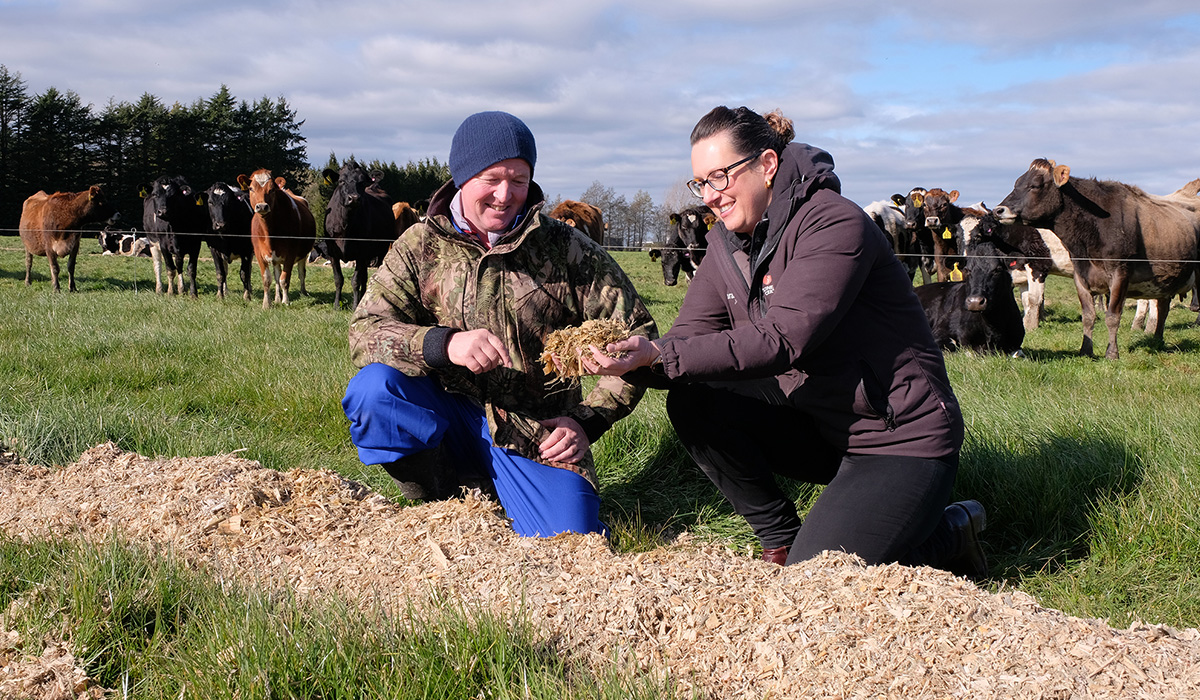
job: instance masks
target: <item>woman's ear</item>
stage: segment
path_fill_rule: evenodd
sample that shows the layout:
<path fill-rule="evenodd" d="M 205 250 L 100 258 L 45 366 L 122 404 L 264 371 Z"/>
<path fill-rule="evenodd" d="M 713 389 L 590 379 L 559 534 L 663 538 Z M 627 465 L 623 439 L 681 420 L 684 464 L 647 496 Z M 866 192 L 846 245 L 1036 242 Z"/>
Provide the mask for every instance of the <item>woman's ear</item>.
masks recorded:
<path fill-rule="evenodd" d="M 767 182 L 773 182 L 774 178 L 779 166 L 779 155 L 772 149 L 768 149 L 760 156 L 760 161 L 763 167 L 764 173 L 764 177 Z"/>

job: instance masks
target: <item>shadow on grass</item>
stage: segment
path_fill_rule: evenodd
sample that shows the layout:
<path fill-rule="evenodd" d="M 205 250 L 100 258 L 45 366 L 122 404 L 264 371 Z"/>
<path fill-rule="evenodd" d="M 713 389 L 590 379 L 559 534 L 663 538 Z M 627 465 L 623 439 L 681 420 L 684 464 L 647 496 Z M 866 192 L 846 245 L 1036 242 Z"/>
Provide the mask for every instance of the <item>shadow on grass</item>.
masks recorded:
<path fill-rule="evenodd" d="M 1143 463 L 1124 443 L 1104 436 L 1050 436 L 1020 454 L 1001 446 L 970 444 L 964 448 L 955 498 L 974 498 L 983 503 L 988 513 L 988 527 L 982 537 L 994 580 L 1018 579 L 1038 571 L 1055 573 L 1072 561 L 1088 557 L 1093 515 L 1099 507 L 1136 491 L 1143 479 Z"/>

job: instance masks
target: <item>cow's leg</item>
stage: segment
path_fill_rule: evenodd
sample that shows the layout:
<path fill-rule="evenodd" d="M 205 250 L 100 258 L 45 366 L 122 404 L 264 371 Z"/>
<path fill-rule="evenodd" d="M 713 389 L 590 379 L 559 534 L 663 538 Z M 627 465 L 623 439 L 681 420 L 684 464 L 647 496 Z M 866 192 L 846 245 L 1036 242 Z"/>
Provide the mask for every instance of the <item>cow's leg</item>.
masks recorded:
<path fill-rule="evenodd" d="M 1105 319 L 1108 332 L 1108 347 L 1106 353 L 1106 359 L 1118 359 L 1119 353 L 1117 342 L 1120 320 L 1127 294 L 1128 283 L 1126 275 L 1119 272 L 1114 274 L 1110 283 L 1108 304 L 1106 310 Z"/>
<path fill-rule="evenodd" d="M 302 296 L 308 296 L 305 285 L 306 275 L 307 253 L 299 256 L 295 259 L 295 264 L 297 268 L 297 276 L 299 284 L 299 294 Z"/>
<path fill-rule="evenodd" d="M 196 281 L 197 272 L 198 252 L 190 252 L 186 254 L 188 261 L 188 278 L 190 286 L 189 296 L 194 299 L 198 297 L 197 280 Z M 182 265 L 180 269 L 182 275 Z"/>
<path fill-rule="evenodd" d="M 357 308 L 358 304 L 365 292 L 369 271 L 369 267 L 368 260 L 364 258 L 356 261 L 355 266 L 354 285 L 352 303 L 352 309 Z"/>
<path fill-rule="evenodd" d="M 263 309 L 270 309 L 271 297 L 271 269 L 272 263 L 263 257 L 256 256 L 259 267 L 263 290 Z"/>
<path fill-rule="evenodd" d="M 1130 330 L 1133 331 L 1140 329 L 1148 331 L 1147 318 L 1150 308 L 1149 299 L 1137 299 L 1135 302 L 1135 313 L 1131 323 Z"/>
<path fill-rule="evenodd" d="M 152 242 L 150 245 L 150 249 L 155 278 L 155 290 L 156 294 L 163 294 L 161 267 L 164 265 L 162 259 L 163 255 L 159 244 Z"/>
<path fill-rule="evenodd" d="M 277 300 L 286 305 L 290 303 L 290 286 L 292 269 L 295 262 L 291 257 L 286 257 L 278 264 L 277 271 Z"/>
<path fill-rule="evenodd" d="M 1081 317 L 1083 329 L 1083 340 L 1079 354 L 1088 357 L 1093 356 L 1093 329 L 1096 317 L 1096 308 L 1093 295 L 1091 291 L 1077 269 L 1075 276 L 1076 287 L 1081 306 Z"/>
<path fill-rule="evenodd" d="M 51 247 L 47 245 L 47 258 L 49 263 L 53 290 L 57 292 L 61 291 L 59 278 L 60 272 L 60 268 L 57 255 Z"/>
<path fill-rule="evenodd" d="M 1029 270 L 1028 281 L 1024 286 L 1027 291 L 1023 293 L 1022 299 L 1025 304 L 1024 327 L 1029 332 L 1039 327 L 1044 311 L 1045 280 L 1036 280 L 1032 275 L 1033 271 Z"/>
<path fill-rule="evenodd" d="M 244 291 L 243 298 L 246 302 L 250 300 L 252 292 L 250 274 L 250 268 L 251 260 L 249 256 L 242 256 L 241 260 L 240 275 Z"/>
<path fill-rule="evenodd" d="M 31 274 L 33 262 L 33 254 L 29 252 L 26 252 L 25 261 L 26 259 L 26 271 L 25 282 L 26 286 L 31 286 Z"/>
<path fill-rule="evenodd" d="M 223 254 L 216 250 L 210 245 L 210 252 L 213 258 L 215 272 L 217 277 L 217 297 L 221 300 L 225 299 L 227 288 L 227 278 L 229 265 L 229 261 Z"/>
<path fill-rule="evenodd" d="M 1153 327 L 1156 340 L 1162 341 L 1167 317 L 1169 312 L 1171 301 L 1171 297 L 1156 299 L 1154 307 L 1157 312 L 1157 316 L 1152 323 L 1148 321 L 1147 326 L 1147 332 L 1149 332 L 1149 328 Z"/>
<path fill-rule="evenodd" d="M 68 287 L 69 292 L 77 292 L 75 273 L 78 249 L 78 244 L 75 246 L 68 255 L 67 269 L 69 282 Z"/>
<path fill-rule="evenodd" d="M 335 308 L 341 308 L 341 299 L 344 282 L 344 274 L 341 265 L 340 252 L 337 245 L 331 244 L 329 247 L 328 255 L 330 259 L 333 278 L 335 286 L 334 303 Z M 357 261 L 356 263 L 356 277 L 357 275 Z"/>

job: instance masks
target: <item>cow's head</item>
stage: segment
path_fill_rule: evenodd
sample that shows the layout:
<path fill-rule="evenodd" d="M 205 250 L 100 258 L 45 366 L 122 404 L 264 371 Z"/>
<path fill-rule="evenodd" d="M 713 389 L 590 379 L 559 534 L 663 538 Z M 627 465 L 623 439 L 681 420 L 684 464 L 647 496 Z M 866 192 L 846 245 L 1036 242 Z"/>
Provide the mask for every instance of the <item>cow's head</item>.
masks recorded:
<path fill-rule="evenodd" d="M 661 261 L 664 285 L 669 286 L 675 286 L 678 282 L 679 274 L 681 270 L 690 278 L 694 273 L 695 267 L 686 255 L 686 251 L 681 240 L 677 238 L 663 249 L 651 248 L 649 252 L 650 260 Z"/>
<path fill-rule="evenodd" d="M 337 206 L 349 208 L 356 208 L 366 195 L 366 189 L 377 182 L 382 178 L 382 172 L 368 172 L 364 166 L 352 159 L 344 164 L 339 171 L 335 172 L 331 169 L 324 169 L 323 174 L 323 181 L 327 184 L 336 187 L 329 199 L 331 208 Z"/>
<path fill-rule="evenodd" d="M 904 227 L 910 231 L 914 231 L 925 228 L 925 218 L 923 209 L 924 199 L 927 193 L 927 189 L 918 187 L 911 189 L 907 195 L 893 194 L 892 200 L 904 213 Z"/>
<path fill-rule="evenodd" d="M 237 180 L 240 186 L 248 192 L 250 204 L 256 214 L 264 215 L 270 213 L 273 207 L 280 203 L 279 197 L 286 197 L 285 188 L 286 183 L 283 177 L 273 178 L 270 170 L 264 169 L 255 170 L 249 177 L 243 174 L 238 176 Z"/>
<path fill-rule="evenodd" d="M 245 190 L 231 186 L 223 182 L 216 182 L 205 191 L 204 198 L 207 203 L 209 216 L 213 230 L 219 233 L 224 231 L 232 224 L 236 224 L 239 220 L 244 221 L 253 214 L 249 201 L 249 195 Z"/>
<path fill-rule="evenodd" d="M 669 218 L 673 231 L 673 237 L 681 241 L 684 255 L 689 259 L 694 267 L 701 263 L 706 252 L 707 245 L 706 236 L 716 219 L 707 207 L 693 207 L 678 213 L 672 213 Z"/>
<path fill-rule="evenodd" d="M 1031 164 L 1028 170 L 1015 181 L 1014 188 L 993 211 L 1001 222 L 1007 224 L 1018 222 L 1036 226 L 1051 227 L 1056 216 L 1062 210 L 1064 199 L 1062 188 L 1070 182 L 1070 168 L 1065 165 L 1056 165 L 1054 161 L 1045 159 L 1036 159 Z"/>
<path fill-rule="evenodd" d="M 986 232 L 981 225 L 967 250 L 964 274 L 967 293 L 965 304 L 966 310 L 973 312 L 984 312 L 997 303 L 1013 301 L 1011 270 L 1024 267 L 1026 260 L 1019 250 L 1006 242 L 994 232 Z"/>
<path fill-rule="evenodd" d="M 203 194 L 195 191 L 183 176 L 162 176 L 151 183 L 142 185 L 140 192 L 144 199 L 145 211 L 164 221 L 180 225 L 192 223 L 205 205 Z"/>
<path fill-rule="evenodd" d="M 949 192 L 939 188 L 928 190 L 923 199 L 921 207 L 924 215 L 924 225 L 936 234 L 940 234 L 944 229 L 956 226 L 962 220 L 962 210 L 954 205 L 960 195 L 956 189 Z"/>

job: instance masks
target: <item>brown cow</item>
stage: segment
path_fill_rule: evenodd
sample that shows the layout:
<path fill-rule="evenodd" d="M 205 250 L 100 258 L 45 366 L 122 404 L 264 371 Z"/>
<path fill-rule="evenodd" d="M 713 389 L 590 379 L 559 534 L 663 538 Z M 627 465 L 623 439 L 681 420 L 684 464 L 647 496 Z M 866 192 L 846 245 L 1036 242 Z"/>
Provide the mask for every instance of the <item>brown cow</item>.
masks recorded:
<path fill-rule="evenodd" d="M 80 227 L 89 223 L 111 221 L 117 217 L 115 209 L 109 205 L 99 185 L 93 185 L 87 190 L 76 193 L 55 192 L 52 196 L 40 190 L 24 202 L 18 230 L 26 251 L 26 285 L 31 285 L 31 272 L 34 255 L 48 257 L 54 291 L 60 291 L 58 257 L 68 256 L 69 291 L 76 291 L 75 268 L 81 235 Z"/>
<path fill-rule="evenodd" d="M 395 221 L 395 232 L 397 238 L 407 230 L 411 226 L 419 222 L 420 218 L 418 213 L 408 202 L 397 202 L 392 205 L 392 210 Z"/>
<path fill-rule="evenodd" d="M 1109 339 L 1106 358 L 1118 358 L 1117 333 L 1126 297 L 1157 299 L 1158 311 L 1155 337 L 1161 341 L 1171 297 L 1190 290 L 1196 269 L 1200 212 L 1179 202 L 1184 191 L 1165 197 L 1147 195 L 1142 189 L 1118 182 L 1070 177 L 1070 167 L 1039 158 L 1016 180 L 1013 191 L 993 211 L 1002 224 L 1017 222 L 1052 229 L 1070 253 L 1078 295 L 1081 303 L 1084 334 L 1080 354 L 1090 356 L 1093 352 L 1092 332 L 1096 316 L 1093 294 L 1109 294 L 1106 317 Z"/>
<path fill-rule="evenodd" d="M 239 175 L 237 179 L 240 186 L 249 192 L 251 205 L 255 213 L 251 223 L 251 237 L 256 259 L 259 265 L 264 292 L 263 309 L 269 308 L 271 297 L 271 278 L 275 281 L 275 301 L 290 304 L 289 292 L 291 271 L 295 264 L 299 264 L 300 293 L 305 295 L 304 284 L 306 258 L 314 246 L 316 231 L 315 222 L 306 200 L 286 189 L 284 177 L 273 178 L 269 170 L 259 169 L 250 176 Z"/>
<path fill-rule="evenodd" d="M 605 227 L 601 210 L 594 206 L 583 202 L 572 200 L 564 200 L 556 206 L 550 214 L 551 218 L 557 219 L 581 231 L 598 244 L 604 245 Z"/>

